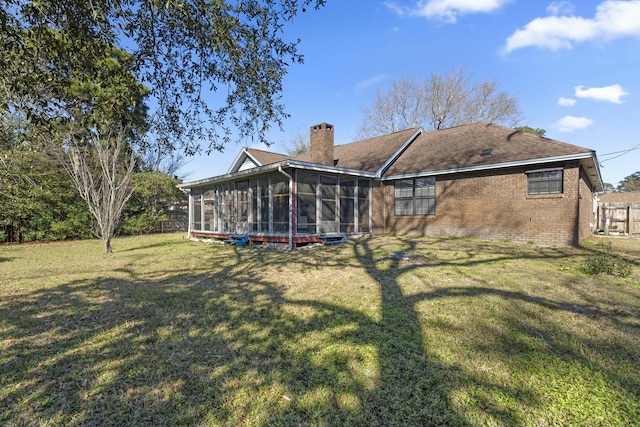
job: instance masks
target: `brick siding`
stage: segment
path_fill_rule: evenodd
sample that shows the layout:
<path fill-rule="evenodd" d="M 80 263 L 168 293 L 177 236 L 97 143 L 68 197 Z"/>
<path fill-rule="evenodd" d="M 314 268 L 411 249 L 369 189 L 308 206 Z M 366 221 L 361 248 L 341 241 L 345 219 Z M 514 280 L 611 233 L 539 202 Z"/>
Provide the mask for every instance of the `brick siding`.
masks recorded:
<path fill-rule="evenodd" d="M 453 236 L 508 240 L 553 245 L 575 245 L 590 233 L 590 225 L 593 221 L 591 193 L 581 174 L 579 161 L 564 163 L 563 194 L 527 196 L 527 176 L 525 172 L 536 167 L 523 167 L 436 177 L 436 214 L 432 216 L 394 216 L 394 182 L 377 183 L 374 189 L 373 223 L 375 233 L 416 234 L 438 236 Z"/>
<path fill-rule="evenodd" d="M 578 243 L 586 238 L 597 230 L 596 222 L 596 215 L 593 194 L 593 187 L 589 184 L 590 182 L 583 170 L 580 170 L 579 191 L 579 198 L 578 202 L 579 206 L 579 224 Z"/>

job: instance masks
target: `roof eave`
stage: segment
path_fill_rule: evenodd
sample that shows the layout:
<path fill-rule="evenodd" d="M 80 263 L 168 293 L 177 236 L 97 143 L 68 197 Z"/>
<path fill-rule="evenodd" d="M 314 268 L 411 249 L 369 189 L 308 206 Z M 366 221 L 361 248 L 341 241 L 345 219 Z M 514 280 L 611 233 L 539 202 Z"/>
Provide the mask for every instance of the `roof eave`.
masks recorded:
<path fill-rule="evenodd" d="M 584 152 L 585 153 L 549 157 L 532 159 L 510 162 L 471 166 L 456 168 L 426 171 L 412 173 L 391 175 L 379 178 L 384 181 L 413 178 L 424 176 L 434 176 L 458 173 L 497 169 L 548 163 L 573 160 L 580 160 L 584 165 L 593 185 L 595 191 L 602 191 L 603 185 L 599 165 L 594 151 Z M 588 164 L 590 159 L 593 164 Z M 593 169 L 592 173 L 588 169 Z"/>
<path fill-rule="evenodd" d="M 255 174 L 259 174 L 271 171 L 272 170 L 277 170 L 279 166 L 284 166 L 288 162 L 286 161 L 279 162 L 240 171 L 228 173 L 212 177 L 180 184 L 177 187 L 181 189 L 195 188 L 202 187 L 207 185 L 229 181 L 236 180 L 237 178 L 248 177 Z"/>
<path fill-rule="evenodd" d="M 177 185 L 182 191 L 191 188 L 197 188 L 206 186 L 212 184 L 220 183 L 244 178 L 277 170 L 281 167 L 322 172 L 356 176 L 370 178 L 375 178 L 375 173 L 360 170 L 330 166 L 315 163 L 292 160 L 285 160 L 279 162 L 244 170 L 194 181 L 184 183 Z"/>
<path fill-rule="evenodd" d="M 594 192 L 600 192 L 604 190 L 604 184 L 601 173 L 600 169 L 600 165 L 597 159 L 596 153 L 592 150 L 592 156 L 589 158 L 581 159 L 581 163 L 590 159 L 592 163 L 590 164 L 583 164 L 586 172 L 594 186 Z"/>
<path fill-rule="evenodd" d="M 362 176 L 362 177 L 375 178 L 376 174 L 375 172 L 369 172 L 361 170 L 355 169 L 332 166 L 325 165 L 316 163 L 299 161 L 295 160 L 289 160 L 288 163 L 289 166 L 295 168 L 320 172 L 335 173 L 347 175 Z"/>

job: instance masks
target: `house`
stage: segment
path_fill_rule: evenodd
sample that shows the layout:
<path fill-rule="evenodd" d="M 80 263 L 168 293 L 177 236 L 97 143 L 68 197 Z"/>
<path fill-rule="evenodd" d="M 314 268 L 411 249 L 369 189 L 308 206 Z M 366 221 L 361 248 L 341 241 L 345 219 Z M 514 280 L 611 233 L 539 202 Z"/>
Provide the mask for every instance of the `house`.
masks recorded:
<path fill-rule="evenodd" d="M 294 157 L 248 148 L 241 150 L 226 174 L 179 185 L 182 190 L 189 193 L 190 235 L 194 237 L 226 238 L 233 233 L 247 234 L 253 243 L 293 247 L 323 240 L 328 234 L 358 235 L 372 233 L 417 234 L 436 236 L 464 236 L 558 245 L 574 245 L 595 231 L 593 193 L 602 190 L 602 181 L 595 151 L 492 124 L 478 123 L 427 132 L 418 127 L 334 147 L 334 127 L 326 122 L 310 128 L 310 152 Z"/>

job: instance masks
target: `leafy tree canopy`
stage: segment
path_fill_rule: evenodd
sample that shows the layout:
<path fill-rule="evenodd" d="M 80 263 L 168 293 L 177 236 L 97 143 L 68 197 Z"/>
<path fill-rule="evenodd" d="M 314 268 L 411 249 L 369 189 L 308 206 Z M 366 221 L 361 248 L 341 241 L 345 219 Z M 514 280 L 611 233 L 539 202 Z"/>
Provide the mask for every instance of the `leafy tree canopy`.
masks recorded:
<path fill-rule="evenodd" d="M 280 98 L 283 78 L 290 63 L 302 63 L 303 57 L 296 51 L 299 40 L 288 41 L 283 38 L 283 25 L 311 5 L 319 9 L 326 0 L 249 0 L 240 2 L 215 0 L 0 0 L 0 70 L 9 100 L 1 106 L 6 108 L 19 108 L 33 116 L 59 115 L 59 109 L 88 108 L 84 105 L 68 104 L 68 95 L 101 90 L 93 79 L 81 79 L 73 83 L 74 76 L 88 62 L 104 61 L 107 71 L 112 60 L 125 62 L 138 80 L 149 87 L 155 104 L 151 122 L 154 132 L 167 149 L 174 149 L 178 143 L 188 153 L 196 152 L 203 140 L 209 142 L 208 150 L 221 150 L 231 138 L 235 127 L 239 138 L 254 136 L 265 143 L 265 134 L 273 123 L 280 125 L 287 116 Z M 100 104 L 108 107 L 111 100 L 125 94 L 104 93 Z M 223 98 L 219 105 L 212 105 L 209 95 L 216 92 Z M 114 49 L 113 55 L 104 55 L 107 49 Z"/>
<path fill-rule="evenodd" d="M 151 232 L 159 222 L 166 219 L 165 210 L 168 206 L 180 202 L 185 196 L 177 187 L 180 181 L 162 172 L 156 170 L 152 171 L 133 174 L 134 191 L 123 212 L 125 217 L 123 225 L 123 230 L 130 234 L 141 234 Z"/>
<path fill-rule="evenodd" d="M 632 192 L 633 191 L 640 191 L 640 171 L 632 174 L 624 178 L 619 184 L 617 188 L 618 191 Z"/>
<path fill-rule="evenodd" d="M 519 127 L 515 127 L 514 129 L 519 131 L 533 134 L 537 135 L 541 137 L 544 137 L 546 133 L 546 130 L 541 128 L 532 128 L 528 126 L 521 126 Z"/>
<path fill-rule="evenodd" d="M 51 29 L 47 27 L 33 27 L 26 29 L 15 29 L 5 32 L 0 40 L 0 67 L 3 73 L 0 82 L 0 105 L 4 121 L 15 129 L 11 138 L 15 144 L 26 140 L 44 142 L 47 146 L 66 142 L 71 135 L 75 138 L 86 138 L 88 133 L 109 131 L 115 127 L 128 128 L 138 140 L 148 127 L 145 100 L 149 92 L 148 88 L 138 82 L 133 70 L 135 64 L 132 55 L 108 43 L 94 39 L 80 40 L 65 31 Z"/>
<path fill-rule="evenodd" d="M 91 217 L 86 205 L 73 190 L 68 174 L 46 153 L 26 147 L 17 147 L 9 148 L 0 146 L 0 188 L 3 192 L 0 196 L 0 241 L 16 241 L 53 240 L 83 237 L 91 237 Z"/>

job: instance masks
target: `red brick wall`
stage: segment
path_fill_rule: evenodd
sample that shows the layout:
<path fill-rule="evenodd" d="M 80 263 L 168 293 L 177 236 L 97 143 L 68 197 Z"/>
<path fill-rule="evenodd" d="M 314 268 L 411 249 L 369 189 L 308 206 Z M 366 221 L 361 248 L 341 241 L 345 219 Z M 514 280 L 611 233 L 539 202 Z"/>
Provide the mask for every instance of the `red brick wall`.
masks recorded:
<path fill-rule="evenodd" d="M 593 194 L 593 188 L 586 174 L 583 170 L 580 170 L 579 193 L 579 224 L 578 243 L 593 233 L 596 229 L 596 221 Z"/>
<path fill-rule="evenodd" d="M 555 245 L 576 245 L 579 239 L 586 237 L 591 219 L 590 191 L 581 176 L 579 162 L 566 162 L 564 171 L 563 194 L 527 196 L 527 176 L 525 171 L 534 168 L 524 167 L 436 177 L 436 216 L 395 217 L 393 208 L 394 190 L 393 182 L 378 183 L 375 188 L 373 210 L 374 233 L 412 234 L 457 236 L 499 239 Z"/>
<path fill-rule="evenodd" d="M 334 165 L 334 130 L 333 125 L 325 123 L 310 127 L 310 153 L 312 162 L 332 166 Z"/>

